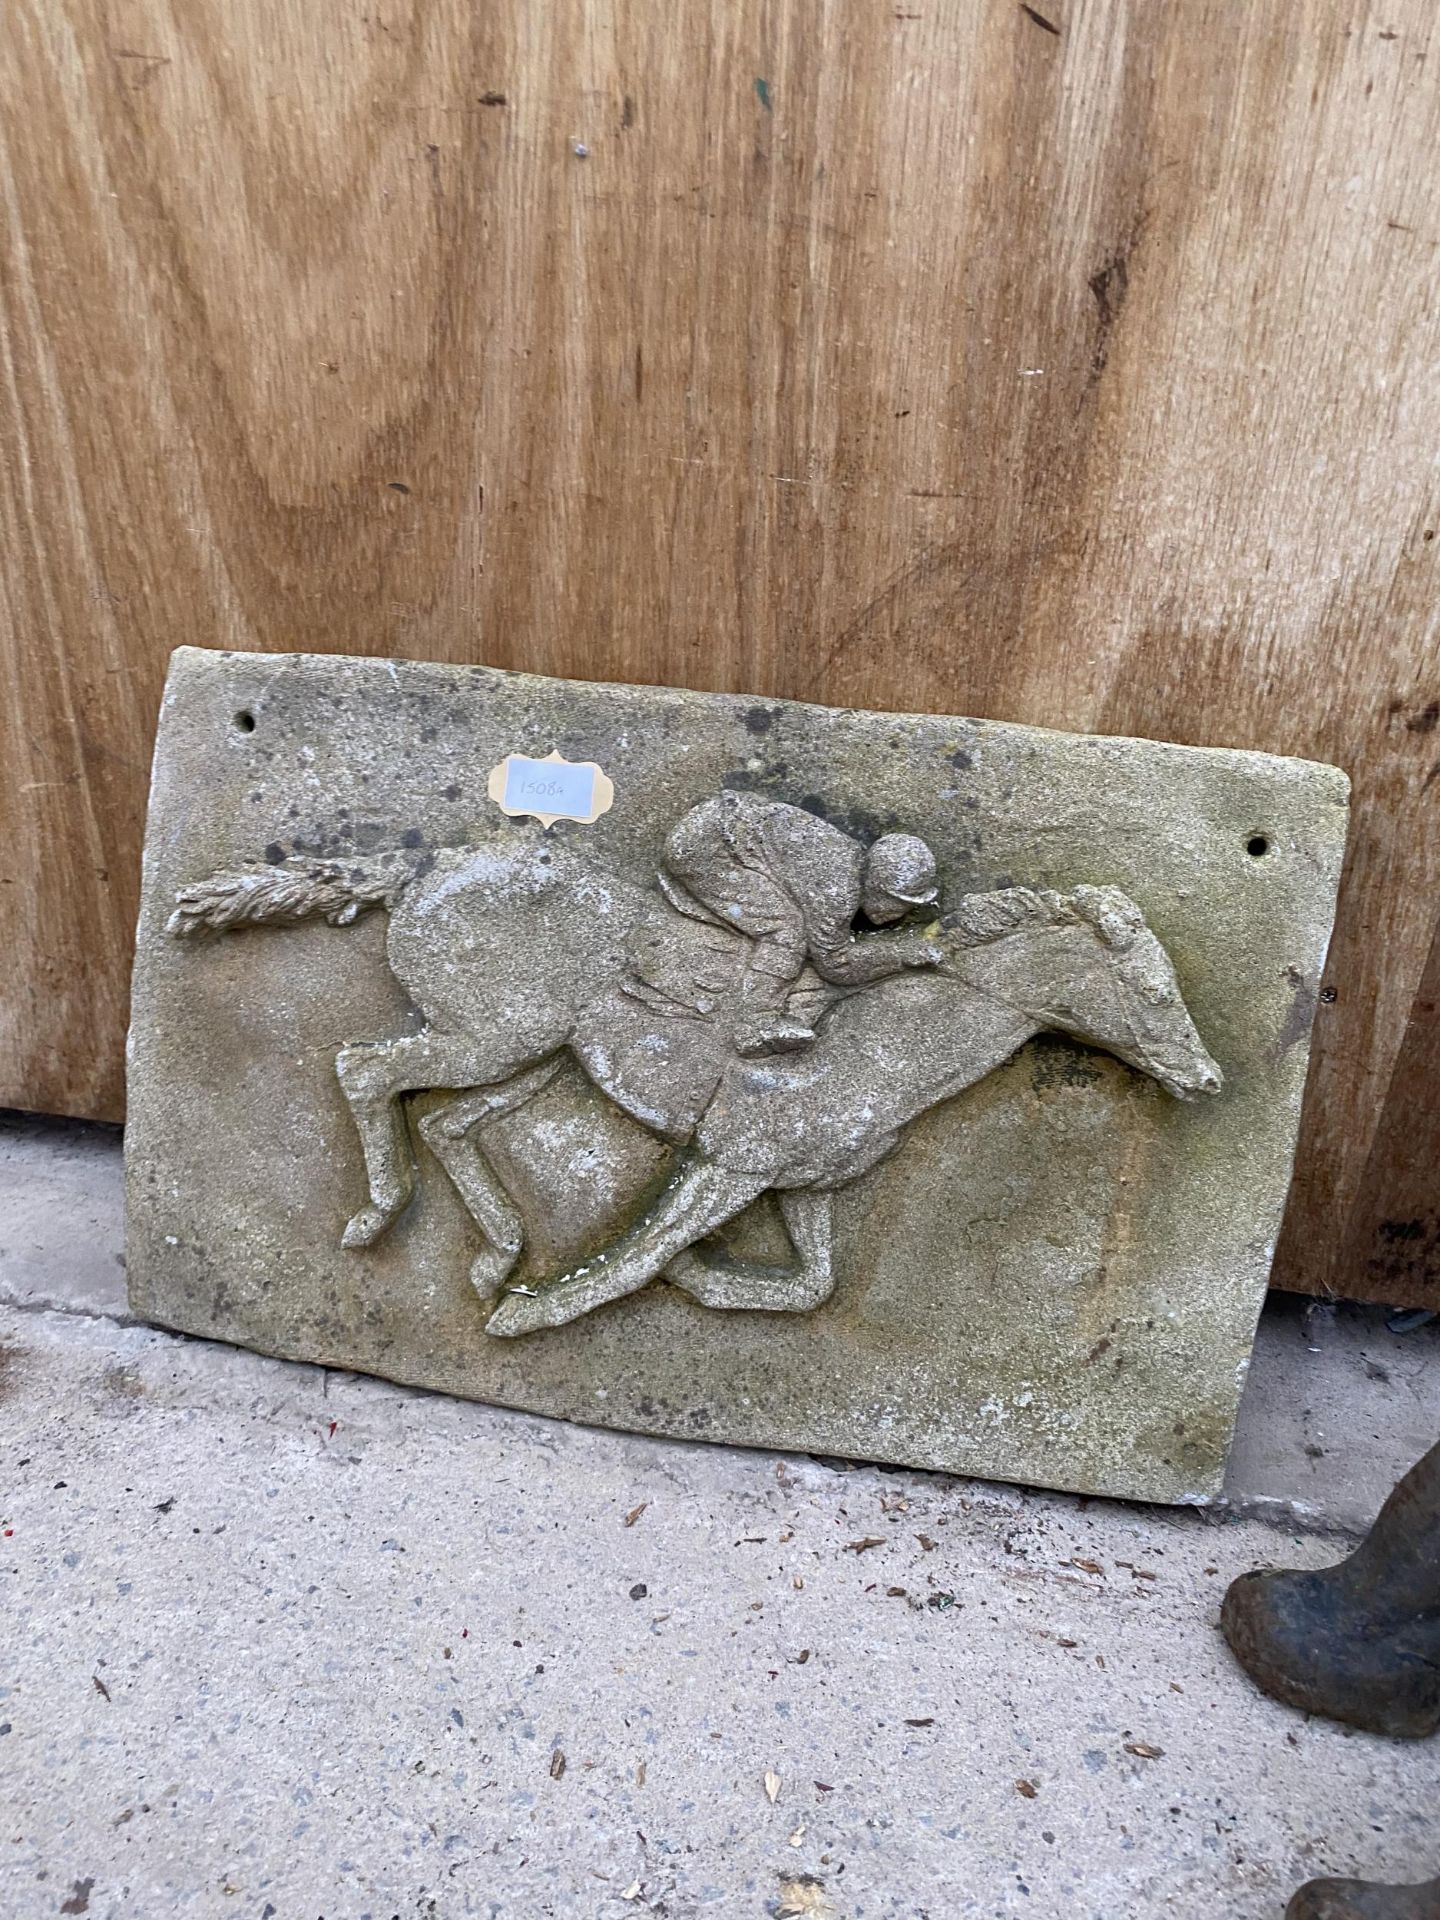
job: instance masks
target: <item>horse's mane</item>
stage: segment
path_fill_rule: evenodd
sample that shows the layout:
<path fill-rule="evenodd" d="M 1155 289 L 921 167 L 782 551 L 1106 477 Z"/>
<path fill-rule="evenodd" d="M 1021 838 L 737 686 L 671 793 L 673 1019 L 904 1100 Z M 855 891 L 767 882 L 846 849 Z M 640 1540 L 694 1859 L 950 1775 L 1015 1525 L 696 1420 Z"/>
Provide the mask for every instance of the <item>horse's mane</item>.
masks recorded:
<path fill-rule="evenodd" d="M 1089 924 L 1106 944 L 1123 951 L 1146 926 L 1142 913 L 1118 887 L 1082 885 L 1066 896 L 1049 889 L 1018 886 L 964 896 L 957 908 L 943 916 L 941 926 L 960 946 L 971 947 L 987 945 L 1021 931 L 1038 927 Z"/>

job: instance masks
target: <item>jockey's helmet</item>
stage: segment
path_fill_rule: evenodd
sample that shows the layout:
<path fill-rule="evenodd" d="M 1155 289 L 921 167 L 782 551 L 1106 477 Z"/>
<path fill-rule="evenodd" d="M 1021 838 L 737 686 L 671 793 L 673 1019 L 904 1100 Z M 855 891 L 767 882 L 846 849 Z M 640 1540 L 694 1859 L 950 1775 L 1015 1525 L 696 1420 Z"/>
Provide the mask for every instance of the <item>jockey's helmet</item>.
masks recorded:
<path fill-rule="evenodd" d="M 925 842 L 910 834 L 888 834 L 877 840 L 869 851 L 864 874 L 862 909 L 869 920 L 881 925 L 900 919 L 909 908 L 933 904 L 938 897 L 935 857 Z"/>

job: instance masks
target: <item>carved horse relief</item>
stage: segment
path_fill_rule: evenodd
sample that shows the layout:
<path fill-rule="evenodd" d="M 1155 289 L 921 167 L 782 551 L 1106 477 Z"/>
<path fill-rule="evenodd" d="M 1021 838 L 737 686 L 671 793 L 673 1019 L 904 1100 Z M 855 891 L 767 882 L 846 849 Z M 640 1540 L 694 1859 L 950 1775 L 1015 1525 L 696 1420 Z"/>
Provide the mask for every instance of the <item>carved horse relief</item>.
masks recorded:
<path fill-rule="evenodd" d="M 411 1200 L 415 1174 L 402 1096 L 441 1089 L 455 1095 L 418 1124 L 487 1243 L 471 1272 L 493 1335 L 513 1336 L 563 1324 L 663 1277 L 709 1307 L 802 1312 L 832 1293 L 831 1194 L 890 1155 L 910 1120 L 985 1078 L 1039 1032 L 1056 1031 L 1112 1053 L 1181 1100 L 1218 1090 L 1222 1079 L 1188 1015 L 1168 955 L 1133 902 L 1113 886 L 1082 886 L 1067 894 L 1020 886 L 970 897 L 924 928 L 925 962 L 862 984 L 837 984 L 807 967 L 791 985 L 778 1028 L 805 1036 L 797 1049 L 743 1057 L 734 1039 L 745 1005 L 752 940 L 709 915 L 678 911 L 671 898 L 594 869 L 565 844 L 524 839 L 423 855 L 400 852 L 357 864 L 295 861 L 218 873 L 179 892 L 168 930 L 179 937 L 320 917 L 341 928 L 374 907 L 387 913 L 387 964 L 427 1023 L 413 1036 L 357 1041 L 340 1049 L 335 1066 L 362 1145 L 369 1194 L 342 1234 L 349 1249 L 374 1244 Z M 523 1106 L 551 1082 L 568 1054 L 622 1110 L 682 1151 L 671 1179 L 647 1212 L 592 1259 L 535 1287 L 505 1286 L 524 1247 L 524 1222 L 483 1151 L 484 1123 Z M 796 1260 L 782 1269 L 706 1260 L 699 1245 L 768 1190 L 775 1191 Z"/>

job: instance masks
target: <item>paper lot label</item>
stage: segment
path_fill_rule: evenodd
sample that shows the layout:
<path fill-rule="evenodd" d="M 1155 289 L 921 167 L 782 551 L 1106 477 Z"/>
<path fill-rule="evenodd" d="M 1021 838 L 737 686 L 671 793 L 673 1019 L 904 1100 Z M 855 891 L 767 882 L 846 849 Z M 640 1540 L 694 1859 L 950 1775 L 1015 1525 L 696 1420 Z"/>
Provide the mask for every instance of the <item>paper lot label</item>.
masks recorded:
<path fill-rule="evenodd" d="M 571 763 L 554 751 L 542 760 L 518 754 L 509 755 L 489 774 L 488 795 L 510 816 L 533 815 L 547 826 L 562 818 L 589 824 L 610 808 L 613 801 L 614 787 L 597 763 Z"/>

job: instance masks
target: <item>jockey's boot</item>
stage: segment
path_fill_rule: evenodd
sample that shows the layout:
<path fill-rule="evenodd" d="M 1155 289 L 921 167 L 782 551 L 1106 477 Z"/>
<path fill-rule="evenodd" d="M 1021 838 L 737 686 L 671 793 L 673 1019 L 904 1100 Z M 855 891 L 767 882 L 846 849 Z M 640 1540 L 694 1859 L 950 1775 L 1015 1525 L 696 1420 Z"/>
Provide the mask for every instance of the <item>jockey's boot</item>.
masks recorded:
<path fill-rule="evenodd" d="M 760 1014 L 742 1021 L 736 1028 L 734 1042 L 737 1052 L 745 1058 L 797 1051 L 812 1043 L 817 1037 L 814 1029 L 778 1014 Z"/>
<path fill-rule="evenodd" d="M 1254 1572 L 1236 1579 L 1225 1596 L 1220 1625 L 1237 1659 L 1263 1690 L 1290 1706 L 1392 1737 L 1425 1737 L 1440 1729 L 1440 1448 L 1438 1444 L 1403 1478 L 1387 1500 L 1364 1542 L 1340 1565 L 1316 1572 Z M 1375 1915 L 1440 1916 L 1433 1885 L 1425 1894 L 1430 1906 L 1373 1908 Z"/>
<path fill-rule="evenodd" d="M 1292 1898 L 1286 1910 L 1286 1920 L 1440 1920 L 1440 1878 L 1417 1885 L 1390 1885 L 1345 1879 L 1318 1879 L 1304 1884 Z"/>

